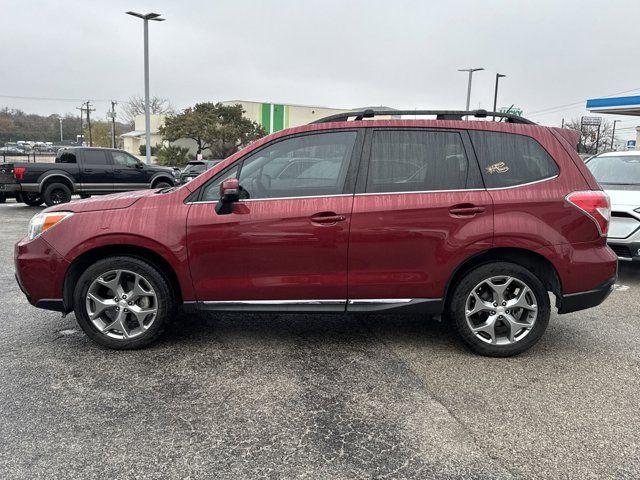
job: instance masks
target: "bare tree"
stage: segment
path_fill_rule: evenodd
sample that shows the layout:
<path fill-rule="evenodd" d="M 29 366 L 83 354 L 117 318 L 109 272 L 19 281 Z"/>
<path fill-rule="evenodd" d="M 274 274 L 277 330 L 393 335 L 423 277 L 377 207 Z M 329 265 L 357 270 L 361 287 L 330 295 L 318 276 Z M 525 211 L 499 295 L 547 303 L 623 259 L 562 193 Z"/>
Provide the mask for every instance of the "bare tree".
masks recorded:
<path fill-rule="evenodd" d="M 133 96 L 121 105 L 122 117 L 122 121 L 133 126 L 134 122 L 136 116 L 145 114 L 145 105 L 144 98 L 139 96 Z M 171 114 L 176 112 L 174 108 L 168 99 L 154 96 L 150 98 L 150 114 Z"/>
<path fill-rule="evenodd" d="M 596 142 L 598 152 L 603 152 L 612 149 L 611 140 L 612 130 L 613 126 L 612 122 L 603 119 L 600 128 L 599 137 L 598 134 L 598 126 L 583 125 L 581 130 L 581 120 L 578 118 L 565 123 L 565 127 L 579 131 L 581 134 L 578 149 L 579 153 L 596 154 Z"/>

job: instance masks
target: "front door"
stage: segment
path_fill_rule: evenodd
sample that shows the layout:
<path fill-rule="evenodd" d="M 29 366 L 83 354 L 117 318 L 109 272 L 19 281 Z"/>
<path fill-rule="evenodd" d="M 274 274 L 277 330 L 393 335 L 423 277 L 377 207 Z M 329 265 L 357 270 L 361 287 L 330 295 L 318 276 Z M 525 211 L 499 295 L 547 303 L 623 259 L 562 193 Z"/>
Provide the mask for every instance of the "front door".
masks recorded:
<path fill-rule="evenodd" d="M 106 150 L 88 148 L 90 149 L 80 149 L 78 154 L 82 157 L 81 170 L 81 185 L 78 186 L 81 192 L 96 193 L 109 193 L 113 191 L 113 165 L 111 159 Z"/>
<path fill-rule="evenodd" d="M 372 130 L 365 149 L 368 153 L 362 161 L 352 215 L 349 254 L 349 310 L 366 310 L 399 307 L 403 303 L 441 304 L 445 286 L 455 268 L 465 259 L 491 246 L 493 231 L 493 206 L 490 196 L 483 186 L 478 167 L 466 131 L 436 130 L 385 130 Z"/>
<path fill-rule="evenodd" d="M 215 309 L 223 309 L 227 305 L 237 308 L 239 304 L 254 310 L 283 309 L 302 310 L 309 309 L 344 310 L 347 296 L 347 251 L 356 165 L 360 149 L 358 131 L 337 131 L 305 134 L 277 140 L 235 163 L 202 187 L 198 198 L 190 207 L 187 224 L 187 239 L 190 269 L 198 300 Z M 237 177 L 243 190 L 241 199 L 229 214 L 216 214 L 215 209 L 219 196 L 219 184 L 223 179 Z"/>
<path fill-rule="evenodd" d="M 148 171 L 143 163 L 133 156 L 121 151 L 112 151 L 111 156 L 113 160 L 114 168 L 114 191 L 138 190 L 148 188 L 149 179 Z"/>

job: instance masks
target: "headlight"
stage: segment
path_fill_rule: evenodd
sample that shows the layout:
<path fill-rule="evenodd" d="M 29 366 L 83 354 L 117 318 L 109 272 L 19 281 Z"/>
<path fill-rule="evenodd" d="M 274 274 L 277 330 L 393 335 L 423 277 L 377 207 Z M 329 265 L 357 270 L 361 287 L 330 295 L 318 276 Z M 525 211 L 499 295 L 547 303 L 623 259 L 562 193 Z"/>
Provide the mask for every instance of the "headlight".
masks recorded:
<path fill-rule="evenodd" d="M 65 219 L 73 215 L 73 212 L 53 212 L 49 213 L 40 213 L 36 215 L 30 220 L 28 228 L 28 239 L 33 240 Z"/>

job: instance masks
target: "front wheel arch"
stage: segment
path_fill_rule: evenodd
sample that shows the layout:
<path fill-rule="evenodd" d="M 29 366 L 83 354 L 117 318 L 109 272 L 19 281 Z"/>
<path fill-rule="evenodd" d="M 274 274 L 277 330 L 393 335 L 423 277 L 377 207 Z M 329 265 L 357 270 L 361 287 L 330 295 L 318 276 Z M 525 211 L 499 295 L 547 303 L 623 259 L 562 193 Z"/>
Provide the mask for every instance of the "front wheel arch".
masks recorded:
<path fill-rule="evenodd" d="M 167 279 L 171 287 L 177 303 L 181 304 L 183 301 L 181 285 L 173 268 L 163 257 L 152 250 L 142 247 L 131 245 L 109 245 L 107 246 L 98 247 L 83 253 L 73 260 L 65 275 L 63 290 L 63 301 L 65 313 L 70 313 L 73 309 L 73 294 L 76 282 L 87 268 L 90 265 L 101 259 L 112 256 L 128 256 L 141 259 L 153 265 L 159 269 Z"/>

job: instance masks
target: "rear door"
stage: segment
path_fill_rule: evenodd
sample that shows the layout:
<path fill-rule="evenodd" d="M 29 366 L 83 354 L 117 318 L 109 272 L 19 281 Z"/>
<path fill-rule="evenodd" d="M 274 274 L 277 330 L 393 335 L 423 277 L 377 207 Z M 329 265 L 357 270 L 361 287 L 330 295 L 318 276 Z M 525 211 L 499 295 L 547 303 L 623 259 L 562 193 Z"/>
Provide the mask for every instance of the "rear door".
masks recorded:
<path fill-rule="evenodd" d="M 118 151 L 109 151 L 113 162 L 114 184 L 114 191 L 123 191 L 144 189 L 149 186 L 150 174 L 145 165 L 136 158 L 126 152 Z"/>
<path fill-rule="evenodd" d="M 380 309 L 405 303 L 439 304 L 446 284 L 455 267 L 468 257 L 491 246 L 493 230 L 493 207 L 491 198 L 484 188 L 478 166 L 466 131 L 410 129 L 376 129 L 368 132 L 352 213 L 349 250 L 349 272 L 348 276 L 349 310 Z"/>
<path fill-rule="evenodd" d="M 83 192 L 105 193 L 109 193 L 113 191 L 113 165 L 111 159 L 106 150 L 96 149 L 80 149 L 75 154 L 81 158 L 80 171 L 80 182 L 78 186 Z"/>

